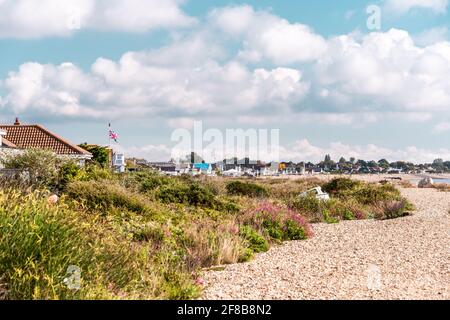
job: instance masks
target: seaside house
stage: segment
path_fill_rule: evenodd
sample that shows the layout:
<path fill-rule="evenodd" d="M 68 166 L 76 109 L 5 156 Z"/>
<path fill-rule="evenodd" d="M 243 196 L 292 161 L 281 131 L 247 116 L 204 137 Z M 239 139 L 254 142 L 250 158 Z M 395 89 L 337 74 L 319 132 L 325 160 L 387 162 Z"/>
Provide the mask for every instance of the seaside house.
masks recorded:
<path fill-rule="evenodd" d="M 120 153 L 114 153 L 113 155 L 112 162 L 112 166 L 115 171 L 121 173 L 125 173 L 126 163 L 124 154 Z"/>
<path fill-rule="evenodd" d="M 211 175 L 212 173 L 212 165 L 208 163 L 194 163 L 193 165 L 193 169 L 197 171 L 201 174 Z"/>
<path fill-rule="evenodd" d="M 148 166 L 165 174 L 173 175 L 177 174 L 177 165 L 173 162 L 148 162 Z"/>
<path fill-rule="evenodd" d="M 53 151 L 58 157 L 70 159 L 75 161 L 81 165 L 85 165 L 85 161 L 92 158 L 92 154 L 76 145 L 71 143 L 46 129 L 42 126 L 37 124 L 29 125 L 22 125 L 17 117 L 15 123 L 11 125 L 4 125 L 0 124 L 1 138 L 1 145 L 2 149 L 8 148 L 16 150 L 16 151 L 28 149 L 43 149 Z"/>

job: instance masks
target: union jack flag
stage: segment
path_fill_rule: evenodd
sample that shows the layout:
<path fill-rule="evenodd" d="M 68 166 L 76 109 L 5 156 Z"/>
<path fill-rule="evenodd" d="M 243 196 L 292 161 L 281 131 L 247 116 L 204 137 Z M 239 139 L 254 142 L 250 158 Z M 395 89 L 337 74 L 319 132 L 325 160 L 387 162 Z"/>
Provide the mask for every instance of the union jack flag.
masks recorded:
<path fill-rule="evenodd" d="M 110 129 L 109 130 L 109 138 L 113 140 L 114 140 L 117 144 L 119 136 L 118 135 L 116 132 L 111 129 L 111 125 L 109 125 Z"/>

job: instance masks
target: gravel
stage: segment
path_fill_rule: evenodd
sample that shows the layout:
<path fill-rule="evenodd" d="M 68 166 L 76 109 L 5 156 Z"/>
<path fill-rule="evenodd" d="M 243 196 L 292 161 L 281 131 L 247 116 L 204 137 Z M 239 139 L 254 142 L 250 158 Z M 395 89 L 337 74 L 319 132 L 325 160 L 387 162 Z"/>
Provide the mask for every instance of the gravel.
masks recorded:
<path fill-rule="evenodd" d="M 450 194 L 431 189 L 402 189 L 402 193 L 414 203 L 417 209 L 412 216 L 392 220 L 380 221 L 371 220 L 342 222 L 338 224 L 313 224 L 315 236 L 309 240 L 288 242 L 256 256 L 252 262 L 225 266 L 222 271 L 208 271 L 204 272 L 205 286 L 203 299 L 235 299 L 239 300 L 258 299 L 433 299 L 450 299 Z"/>

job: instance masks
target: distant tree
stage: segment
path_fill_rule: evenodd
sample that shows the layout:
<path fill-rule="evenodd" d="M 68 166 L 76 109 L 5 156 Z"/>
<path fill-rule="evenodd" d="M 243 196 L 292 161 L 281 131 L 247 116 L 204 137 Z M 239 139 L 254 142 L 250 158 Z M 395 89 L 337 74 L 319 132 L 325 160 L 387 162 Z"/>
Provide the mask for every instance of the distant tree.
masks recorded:
<path fill-rule="evenodd" d="M 445 169 L 445 167 L 443 159 L 435 159 L 433 162 L 432 167 L 437 170 L 442 171 L 446 170 Z"/>
<path fill-rule="evenodd" d="M 356 159 L 353 157 L 350 158 L 350 163 L 353 164 L 355 164 Z"/>
<path fill-rule="evenodd" d="M 331 157 L 328 153 L 325 157 L 325 160 L 324 161 L 326 164 L 331 162 Z"/>
<path fill-rule="evenodd" d="M 356 164 L 362 167 L 366 167 L 367 166 L 367 162 L 363 160 L 361 160 L 361 159 L 357 161 Z"/>
<path fill-rule="evenodd" d="M 341 157 L 339 161 L 339 164 L 345 164 L 347 162 L 345 158 L 343 157 Z"/>
<path fill-rule="evenodd" d="M 373 168 L 379 167 L 378 166 L 377 162 L 376 162 L 372 160 L 371 162 L 370 160 L 367 164 L 368 167 Z"/>
<path fill-rule="evenodd" d="M 383 168 L 388 168 L 390 166 L 389 162 L 385 159 L 381 159 L 378 161 L 378 165 Z"/>
<path fill-rule="evenodd" d="M 445 163 L 444 161 L 444 167 L 445 165 L 446 170 L 450 170 L 450 161 L 446 161 Z"/>
<path fill-rule="evenodd" d="M 89 145 L 85 143 L 78 146 L 89 152 L 93 155 L 92 159 L 90 160 L 92 161 L 99 165 L 103 167 L 108 167 L 109 165 L 109 152 L 108 148 L 100 146 L 94 145 Z"/>

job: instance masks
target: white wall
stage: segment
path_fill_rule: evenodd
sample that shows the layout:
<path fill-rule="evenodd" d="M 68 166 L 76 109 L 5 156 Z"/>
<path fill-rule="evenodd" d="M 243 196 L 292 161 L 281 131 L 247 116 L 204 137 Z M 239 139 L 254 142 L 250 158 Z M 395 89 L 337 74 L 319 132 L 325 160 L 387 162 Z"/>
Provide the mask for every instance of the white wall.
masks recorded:
<path fill-rule="evenodd" d="M 2 136 L 5 135 L 6 135 L 6 131 L 0 129 L 0 148 L 2 145 Z"/>

